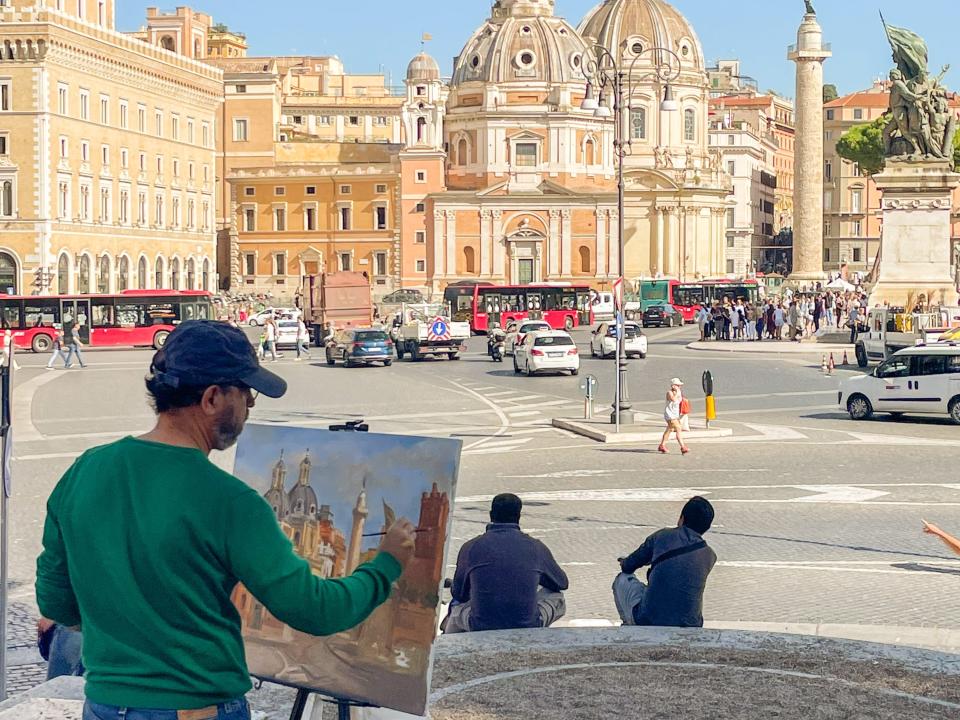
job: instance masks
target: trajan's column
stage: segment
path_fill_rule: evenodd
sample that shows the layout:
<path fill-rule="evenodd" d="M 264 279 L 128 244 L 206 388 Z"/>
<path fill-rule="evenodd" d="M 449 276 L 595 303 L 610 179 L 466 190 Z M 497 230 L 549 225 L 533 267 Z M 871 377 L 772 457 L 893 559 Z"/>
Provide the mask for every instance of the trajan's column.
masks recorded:
<path fill-rule="evenodd" d="M 822 31 L 810 0 L 806 0 L 806 13 L 798 31 L 797 45 L 789 47 L 788 58 L 796 63 L 796 115 L 793 270 L 789 280 L 803 284 L 824 279 L 823 266 L 823 178 L 824 171 L 823 128 L 823 62 L 832 55 L 829 45 L 823 43 Z"/>

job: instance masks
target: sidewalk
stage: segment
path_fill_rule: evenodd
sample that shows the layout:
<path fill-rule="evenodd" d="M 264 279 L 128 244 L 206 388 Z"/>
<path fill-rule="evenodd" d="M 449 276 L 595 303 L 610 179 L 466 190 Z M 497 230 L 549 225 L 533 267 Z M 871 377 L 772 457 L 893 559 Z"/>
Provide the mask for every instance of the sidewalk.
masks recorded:
<path fill-rule="evenodd" d="M 805 341 L 800 343 L 787 341 L 778 341 L 768 340 L 760 342 L 723 342 L 711 341 L 707 342 L 695 341 L 686 346 L 689 350 L 712 352 L 728 352 L 752 354 L 781 354 L 804 355 L 819 355 L 832 353 L 841 355 L 846 351 L 851 364 L 855 364 L 854 346 L 849 344 L 829 344 Z M 840 358 L 836 358 L 839 365 Z"/>

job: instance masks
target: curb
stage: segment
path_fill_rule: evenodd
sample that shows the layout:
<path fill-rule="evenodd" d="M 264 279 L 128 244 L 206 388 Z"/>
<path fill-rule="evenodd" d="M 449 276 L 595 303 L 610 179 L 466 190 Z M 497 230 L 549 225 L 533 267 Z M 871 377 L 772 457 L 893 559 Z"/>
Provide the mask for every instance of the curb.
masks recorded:
<path fill-rule="evenodd" d="M 855 348 L 851 345 L 836 345 L 805 343 L 760 343 L 745 347 L 746 343 L 702 343 L 698 341 L 686 345 L 686 349 L 701 352 L 737 353 L 747 355 L 818 355 L 826 353 L 852 353 Z"/>
<path fill-rule="evenodd" d="M 560 418 L 554 418 L 552 422 L 553 426 L 602 443 L 611 444 L 621 444 L 659 442 L 663 434 L 662 429 L 633 432 L 625 432 L 617 433 L 611 429 L 611 425 L 579 420 Z M 684 437 L 692 440 L 730 437 L 734 434 L 732 429 L 725 428 L 712 430 L 702 429 L 694 430 L 684 433 Z"/>

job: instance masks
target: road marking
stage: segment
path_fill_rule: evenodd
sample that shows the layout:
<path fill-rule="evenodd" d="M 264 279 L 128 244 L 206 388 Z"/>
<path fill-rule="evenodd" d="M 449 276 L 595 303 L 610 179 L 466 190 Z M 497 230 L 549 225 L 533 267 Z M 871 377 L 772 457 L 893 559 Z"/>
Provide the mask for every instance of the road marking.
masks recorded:
<path fill-rule="evenodd" d="M 520 493 L 520 497 L 525 501 L 590 501 L 613 502 L 675 502 L 687 500 L 697 492 L 684 488 L 650 488 L 648 489 L 622 490 L 581 490 Z M 456 498 L 456 503 L 480 503 L 492 501 L 494 495 L 483 495 Z"/>
<path fill-rule="evenodd" d="M 888 569 L 874 568 L 860 568 L 847 566 L 831 565 L 811 566 L 798 564 L 792 565 L 751 562 L 725 561 L 718 561 L 717 566 L 744 569 L 760 569 L 798 571 L 833 572 L 868 574 L 886 574 L 909 575 L 917 577 L 924 577 L 929 579 L 934 577 L 947 578 L 955 583 L 955 578 L 952 573 L 943 573 L 931 572 L 918 574 L 918 571 L 907 568 L 895 568 L 888 565 Z M 912 560 L 899 562 L 903 563 L 918 564 L 933 567 L 939 565 L 939 563 Z"/>
<path fill-rule="evenodd" d="M 503 391 L 492 393 L 485 393 L 485 396 L 489 398 L 501 398 L 505 396 L 518 394 L 514 389 L 509 391 Z"/>
<path fill-rule="evenodd" d="M 535 407 L 552 407 L 571 404 L 571 400 L 569 398 L 564 400 L 553 400 L 541 401 L 534 403 L 529 403 L 519 406 L 528 408 Z"/>
<path fill-rule="evenodd" d="M 536 410 L 530 411 L 525 411 L 521 409 L 507 409 L 506 411 L 512 420 L 516 418 L 541 416 L 543 414 L 541 412 Z"/>
<path fill-rule="evenodd" d="M 535 395 L 527 395 L 529 396 L 524 396 L 506 399 L 505 402 L 517 403 L 517 402 L 540 399 L 543 396 Z M 509 412 L 515 408 L 511 408 L 506 410 Z"/>
<path fill-rule="evenodd" d="M 36 376 L 17 386 L 13 394 L 11 413 L 17 425 L 14 434 L 17 442 L 41 441 L 47 439 L 34 423 L 32 416 L 32 404 L 34 397 L 41 387 L 62 376 L 58 373 L 47 373 Z"/>
<path fill-rule="evenodd" d="M 808 486 L 791 486 L 817 494 L 806 497 L 796 498 L 794 502 L 827 503 L 861 503 L 889 495 L 889 492 L 868 489 L 851 486 L 821 485 L 812 485 Z"/>
<path fill-rule="evenodd" d="M 929 438 L 907 437 L 883 434 L 874 434 L 846 432 L 852 437 L 861 442 L 871 444 L 898 445 L 920 445 L 943 446 L 955 446 L 960 445 L 960 441 L 945 440 Z"/>
<path fill-rule="evenodd" d="M 482 394 L 454 381 L 447 381 L 453 385 L 473 396 L 485 404 L 497 415 L 501 425 L 500 429 L 495 432 L 495 436 L 502 436 L 509 430 L 509 419 L 502 409 Z M 483 439 L 464 447 L 463 452 L 465 453 L 487 442 L 489 439 Z"/>
<path fill-rule="evenodd" d="M 767 440 L 771 439 L 782 440 L 804 440 L 809 439 L 803 434 L 786 426 L 770 425 L 745 424 L 745 427 L 749 428 L 759 433 L 763 439 Z M 742 439 L 747 440 L 751 438 L 747 437 Z"/>
<path fill-rule="evenodd" d="M 13 460 L 18 462 L 35 461 L 58 459 L 73 459 L 78 457 L 82 454 L 82 450 L 75 452 L 53 453 L 18 456 L 14 456 Z"/>

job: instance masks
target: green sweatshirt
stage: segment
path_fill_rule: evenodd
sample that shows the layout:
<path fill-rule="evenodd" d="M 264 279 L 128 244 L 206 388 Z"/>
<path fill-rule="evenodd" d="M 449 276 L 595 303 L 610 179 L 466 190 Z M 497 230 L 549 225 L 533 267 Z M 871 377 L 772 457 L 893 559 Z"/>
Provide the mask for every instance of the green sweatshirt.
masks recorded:
<path fill-rule="evenodd" d="M 43 552 L 37 562 L 36 596 L 41 614 L 65 626 L 82 625 L 87 698 L 96 703 L 123 707 L 183 710 L 202 708 L 242 696 L 251 688 L 241 635 L 240 618 L 229 598 L 239 581 L 279 619 L 302 632 L 326 636 L 356 626 L 386 600 L 402 569 L 395 558 L 383 552 L 345 579 L 325 580 L 313 575 L 308 564 L 294 552 L 268 504 L 249 486 L 213 465 L 201 451 L 128 438 L 89 451 L 79 458 L 62 478 L 48 500 Z"/>

